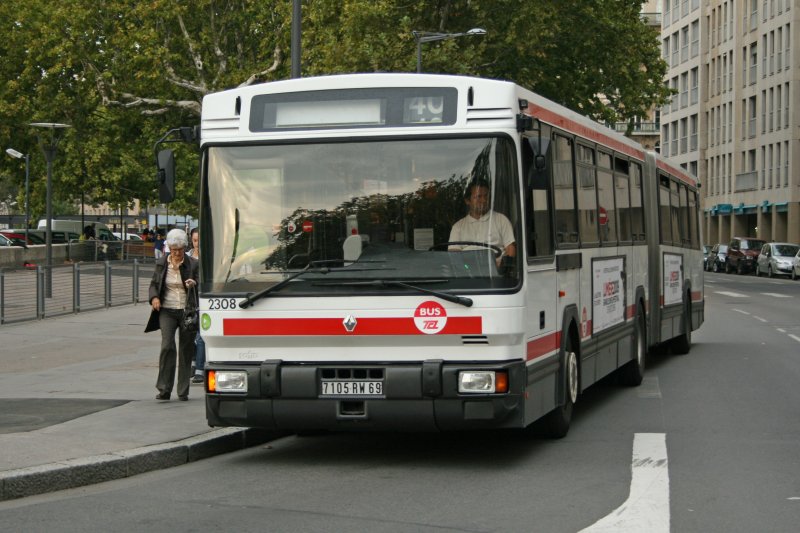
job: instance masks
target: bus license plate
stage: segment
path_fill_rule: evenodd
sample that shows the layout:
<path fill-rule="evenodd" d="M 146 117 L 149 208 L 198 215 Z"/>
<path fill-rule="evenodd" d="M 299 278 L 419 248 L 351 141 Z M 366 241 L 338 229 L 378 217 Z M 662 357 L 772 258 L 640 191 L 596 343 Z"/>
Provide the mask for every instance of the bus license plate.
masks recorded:
<path fill-rule="evenodd" d="M 321 383 L 321 396 L 383 396 L 383 381 L 327 381 L 323 380 Z"/>

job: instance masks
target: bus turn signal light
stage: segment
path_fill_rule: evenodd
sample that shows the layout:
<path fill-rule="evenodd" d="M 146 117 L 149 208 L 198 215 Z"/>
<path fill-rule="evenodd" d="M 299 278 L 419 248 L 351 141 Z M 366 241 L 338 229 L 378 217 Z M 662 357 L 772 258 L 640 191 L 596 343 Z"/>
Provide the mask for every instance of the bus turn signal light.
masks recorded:
<path fill-rule="evenodd" d="M 508 376 L 507 372 L 497 372 L 495 376 L 495 393 L 508 393 Z"/>
<path fill-rule="evenodd" d="M 208 392 L 216 392 L 216 372 L 212 370 L 208 372 L 207 381 Z"/>

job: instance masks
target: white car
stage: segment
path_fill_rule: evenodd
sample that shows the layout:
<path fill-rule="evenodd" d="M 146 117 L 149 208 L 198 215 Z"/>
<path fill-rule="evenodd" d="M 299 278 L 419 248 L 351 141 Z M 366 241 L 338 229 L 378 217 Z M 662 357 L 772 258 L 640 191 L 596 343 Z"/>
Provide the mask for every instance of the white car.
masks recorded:
<path fill-rule="evenodd" d="M 795 258 L 800 248 L 797 244 L 776 242 L 764 244 L 757 259 L 754 273 L 758 276 L 765 274 L 769 277 L 777 275 L 793 275 L 795 268 Z"/>
<path fill-rule="evenodd" d="M 795 256 L 793 262 L 791 274 L 791 279 L 796 280 L 800 275 L 800 249 Z"/>
<path fill-rule="evenodd" d="M 119 239 L 119 240 L 138 241 L 143 241 L 143 239 L 138 234 L 134 233 L 126 233 L 125 235 L 125 239 L 123 239 L 123 234 L 120 232 L 113 232 L 113 235 Z"/>

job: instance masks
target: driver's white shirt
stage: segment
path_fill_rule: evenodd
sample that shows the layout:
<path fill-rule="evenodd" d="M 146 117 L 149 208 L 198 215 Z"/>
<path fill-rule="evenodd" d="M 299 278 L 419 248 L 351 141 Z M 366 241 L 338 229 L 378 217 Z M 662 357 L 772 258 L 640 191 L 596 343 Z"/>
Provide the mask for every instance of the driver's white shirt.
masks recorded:
<path fill-rule="evenodd" d="M 450 233 L 449 242 L 467 241 L 491 244 L 497 246 L 504 251 L 508 245 L 515 243 L 512 225 L 505 215 L 491 210 L 478 219 L 473 218 L 469 214 L 455 223 Z M 450 246 L 448 250 L 462 250 L 481 249 L 476 246 Z"/>

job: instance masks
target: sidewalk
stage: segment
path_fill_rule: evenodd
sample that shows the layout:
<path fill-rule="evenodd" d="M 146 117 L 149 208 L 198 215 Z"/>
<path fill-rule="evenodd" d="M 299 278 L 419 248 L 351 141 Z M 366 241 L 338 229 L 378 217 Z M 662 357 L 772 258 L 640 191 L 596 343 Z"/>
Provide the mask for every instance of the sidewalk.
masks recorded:
<path fill-rule="evenodd" d="M 203 385 L 192 385 L 188 402 L 179 402 L 174 394 L 171 401 L 157 401 L 155 384 L 160 337 L 158 332 L 143 334 L 150 306 L 139 304 L 87 312 L 25 323 L 0 326 L 0 501 L 111 480 L 169 467 L 258 444 L 276 436 L 267 432 L 237 428 L 209 428 L 205 418 Z"/>

